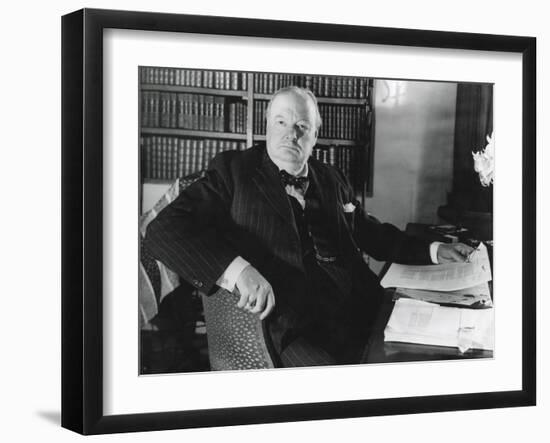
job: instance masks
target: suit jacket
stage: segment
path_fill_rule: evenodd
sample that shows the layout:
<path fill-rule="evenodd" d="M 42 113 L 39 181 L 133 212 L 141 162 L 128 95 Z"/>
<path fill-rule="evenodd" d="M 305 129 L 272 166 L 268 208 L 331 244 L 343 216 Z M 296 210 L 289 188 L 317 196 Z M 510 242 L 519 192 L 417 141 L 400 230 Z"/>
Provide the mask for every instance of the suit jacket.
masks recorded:
<path fill-rule="evenodd" d="M 205 176 L 185 189 L 174 202 L 162 211 L 147 229 L 146 245 L 155 256 L 196 288 L 208 293 L 217 289 L 216 282 L 236 256 L 241 256 L 250 262 L 272 284 L 277 306 L 268 318 L 275 347 L 280 352 L 290 332 L 298 330 L 310 303 L 316 302 L 305 297 L 307 286 L 300 241 L 289 198 L 279 178 L 278 169 L 268 156 L 264 147 L 256 146 L 245 151 L 224 152 L 213 159 Z M 357 305 L 344 303 L 334 312 L 346 323 L 346 315 L 357 315 L 356 308 L 362 309 L 366 324 L 373 320 L 381 294 L 381 289 L 377 278 L 363 261 L 362 251 L 379 260 L 406 263 L 429 263 L 429 244 L 406 235 L 392 225 L 375 223 L 363 212 L 343 174 L 332 167 L 310 158 L 308 162 L 310 179 L 318 191 L 323 218 L 329 237 L 316 251 L 318 262 L 337 286 L 341 286 L 352 299 L 362 301 Z"/>

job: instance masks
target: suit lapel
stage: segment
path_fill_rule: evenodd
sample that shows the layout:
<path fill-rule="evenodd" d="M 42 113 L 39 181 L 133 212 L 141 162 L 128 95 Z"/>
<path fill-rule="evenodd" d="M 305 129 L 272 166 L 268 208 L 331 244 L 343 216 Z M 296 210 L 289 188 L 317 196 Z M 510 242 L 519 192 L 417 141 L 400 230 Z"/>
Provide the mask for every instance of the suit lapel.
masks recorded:
<path fill-rule="evenodd" d="M 291 207 L 285 190 L 280 180 L 278 170 L 269 158 L 265 151 L 263 157 L 252 179 L 266 200 L 281 217 L 296 229 Z"/>
<path fill-rule="evenodd" d="M 347 231 L 346 225 L 341 218 L 341 208 L 338 199 L 338 186 L 336 185 L 334 177 L 330 176 L 328 168 L 322 167 L 323 165 L 316 161 L 309 161 L 310 173 L 310 179 L 317 188 L 321 207 L 327 218 L 327 225 L 337 228 L 333 233 L 336 237 L 336 244 L 338 248 L 344 248 L 344 234 L 343 229 Z"/>
<path fill-rule="evenodd" d="M 333 221 L 337 223 L 338 213 L 336 187 L 333 182 L 324 169 L 319 167 L 320 166 L 312 161 L 308 163 L 310 172 L 310 179 L 317 190 L 317 195 L 319 196 L 321 207 L 324 208 L 329 217 L 333 218 Z"/>

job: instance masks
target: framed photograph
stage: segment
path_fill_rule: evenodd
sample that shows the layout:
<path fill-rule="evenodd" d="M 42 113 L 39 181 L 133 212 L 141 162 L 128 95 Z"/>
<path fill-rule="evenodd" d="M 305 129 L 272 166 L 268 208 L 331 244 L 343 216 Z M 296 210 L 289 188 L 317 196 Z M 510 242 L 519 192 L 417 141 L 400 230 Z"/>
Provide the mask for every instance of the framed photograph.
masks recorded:
<path fill-rule="evenodd" d="M 536 42 L 535 38 L 235 18 L 84 9 L 62 17 L 62 284 L 62 426 L 83 434 L 93 434 L 521 406 L 536 404 L 535 226 Z"/>

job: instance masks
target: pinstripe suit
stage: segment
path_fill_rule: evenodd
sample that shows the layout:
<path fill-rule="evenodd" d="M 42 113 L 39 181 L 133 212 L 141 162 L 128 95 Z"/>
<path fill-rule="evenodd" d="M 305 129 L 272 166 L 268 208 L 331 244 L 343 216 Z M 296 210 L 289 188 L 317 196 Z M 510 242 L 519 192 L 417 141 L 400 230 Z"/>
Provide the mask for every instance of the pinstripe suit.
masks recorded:
<path fill-rule="evenodd" d="M 242 152 L 223 152 L 212 161 L 205 177 L 190 186 L 148 226 L 146 245 L 156 257 L 194 286 L 208 293 L 215 289 L 217 280 L 236 256 L 241 256 L 252 264 L 271 283 L 276 299 L 276 307 L 267 319 L 275 350 L 280 352 L 303 323 L 309 305 L 316 302 L 304 296 L 307 286 L 299 237 L 289 199 L 279 179 L 277 167 L 269 158 L 264 147 L 257 146 Z M 362 260 L 361 250 L 380 260 L 408 263 L 429 263 L 429 244 L 407 236 L 392 225 L 372 223 L 361 211 L 345 178 L 336 169 L 309 158 L 309 178 L 319 191 L 321 207 L 328 239 L 316 247 L 316 256 L 319 264 L 334 283 L 353 302 L 344 305 L 350 311 L 350 321 L 357 321 L 358 312 L 362 322 L 369 324 L 375 314 L 381 291 L 377 278 Z M 358 207 L 352 212 L 344 212 L 344 205 L 351 203 Z"/>

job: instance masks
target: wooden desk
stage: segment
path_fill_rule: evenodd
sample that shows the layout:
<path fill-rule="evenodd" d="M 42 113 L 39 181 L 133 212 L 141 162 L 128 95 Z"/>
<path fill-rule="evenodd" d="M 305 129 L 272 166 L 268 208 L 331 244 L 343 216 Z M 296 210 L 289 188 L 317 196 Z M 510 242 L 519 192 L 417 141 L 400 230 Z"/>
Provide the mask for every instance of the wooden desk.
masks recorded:
<path fill-rule="evenodd" d="M 366 354 L 363 358 L 363 363 L 382 363 L 416 361 L 451 360 L 460 359 L 489 358 L 493 358 L 493 351 L 471 349 L 462 354 L 457 348 L 396 342 L 384 342 L 384 330 L 390 317 L 394 304 L 392 300 L 394 289 L 386 289 L 383 302 L 380 312 L 376 319 L 373 331 Z"/>

